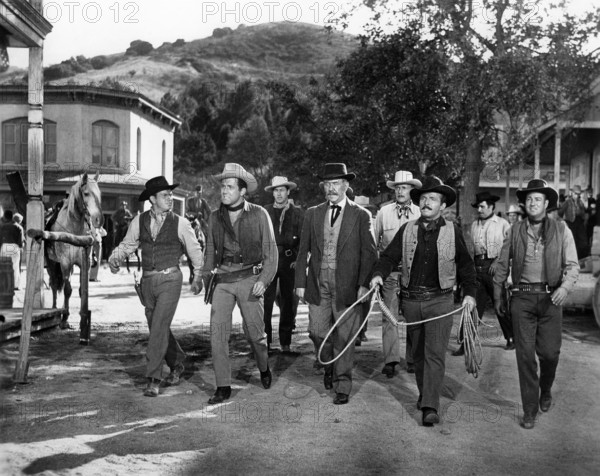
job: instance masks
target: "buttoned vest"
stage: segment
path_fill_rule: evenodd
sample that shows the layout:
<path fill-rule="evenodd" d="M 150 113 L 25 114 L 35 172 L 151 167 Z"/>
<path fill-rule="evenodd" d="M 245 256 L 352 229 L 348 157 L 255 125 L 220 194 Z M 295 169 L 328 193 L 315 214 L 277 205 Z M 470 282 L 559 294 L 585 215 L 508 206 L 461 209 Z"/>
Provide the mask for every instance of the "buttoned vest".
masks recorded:
<path fill-rule="evenodd" d="M 321 264 L 321 269 L 336 269 L 337 259 L 337 246 L 341 224 L 343 217 L 344 210 L 342 210 L 335 223 L 332 228 L 330 221 L 330 213 L 325 213 L 323 236 L 324 236 L 323 256 Z"/>
<path fill-rule="evenodd" d="M 151 230 L 151 220 L 150 211 L 146 211 L 140 217 L 140 246 L 142 253 L 142 268 L 147 271 L 154 270 L 163 270 L 171 267 L 178 266 L 180 258 L 184 252 L 183 246 L 179 239 L 178 232 L 178 222 L 179 218 L 172 212 L 168 212 L 159 232 L 155 240 L 152 239 Z"/>
<path fill-rule="evenodd" d="M 445 289 L 452 288 L 456 281 L 456 264 L 455 260 L 456 256 L 455 233 L 453 222 L 446 222 L 441 226 L 436 244 L 438 255 L 438 276 L 440 288 Z M 419 220 L 408 222 L 404 231 L 402 246 L 402 264 L 401 283 L 404 288 L 408 287 L 410 282 L 410 275 L 413 264 L 414 257 L 418 242 L 418 234 Z"/>

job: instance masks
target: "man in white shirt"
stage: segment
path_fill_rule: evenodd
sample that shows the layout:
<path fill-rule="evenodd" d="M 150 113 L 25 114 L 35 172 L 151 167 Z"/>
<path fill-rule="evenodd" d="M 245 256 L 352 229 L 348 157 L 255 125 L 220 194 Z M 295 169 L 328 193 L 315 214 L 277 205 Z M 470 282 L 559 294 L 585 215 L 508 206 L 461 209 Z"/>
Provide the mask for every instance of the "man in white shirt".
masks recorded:
<path fill-rule="evenodd" d="M 395 201 L 382 207 L 378 212 L 375 223 L 375 234 L 379 252 L 384 251 L 388 246 L 402 225 L 407 222 L 418 219 L 421 215 L 419 206 L 411 202 L 410 191 L 414 188 L 420 189 L 422 185 L 420 181 L 413 178 L 412 172 L 404 171 L 397 171 L 393 181 L 386 181 L 387 187 L 395 191 Z M 383 318 L 382 323 L 382 338 L 383 342 L 384 366 L 381 372 L 389 378 L 394 377 L 395 367 L 400 361 L 400 341 L 397 329 L 387 319 Z M 399 285 L 398 280 L 400 272 L 400 267 L 388 276 L 384 282 L 383 289 L 383 296 L 385 304 L 395 316 L 400 317 L 400 312 L 398 299 Z M 405 356 L 408 373 L 414 373 L 410 336 L 406 331 L 406 345 Z"/>
<path fill-rule="evenodd" d="M 477 194 L 472 206 L 477 209 L 478 217 L 471 225 L 471 233 L 472 243 L 470 251 L 473 255 L 477 274 L 478 286 L 476 299 L 478 315 L 482 318 L 485 311 L 488 295 L 495 306 L 493 280 L 503 242 L 510 229 L 510 224 L 504 219 L 494 213 L 496 203 L 500 197 L 485 191 Z M 506 315 L 502 316 L 497 314 L 498 319 L 503 335 L 506 340 L 506 351 L 515 349 L 512 323 Z M 462 346 L 451 355 L 464 355 L 464 346 Z"/>

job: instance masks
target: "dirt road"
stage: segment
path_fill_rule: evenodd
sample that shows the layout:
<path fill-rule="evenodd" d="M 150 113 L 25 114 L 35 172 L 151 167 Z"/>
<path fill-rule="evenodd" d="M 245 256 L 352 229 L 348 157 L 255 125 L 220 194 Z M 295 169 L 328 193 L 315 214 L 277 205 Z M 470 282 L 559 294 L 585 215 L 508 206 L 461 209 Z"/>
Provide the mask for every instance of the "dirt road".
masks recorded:
<path fill-rule="evenodd" d="M 241 318 L 236 314 L 236 330 L 230 341 L 234 382 L 232 400 L 212 407 L 206 403 L 215 388 L 209 344 L 209 308 L 185 286 L 172 329 L 189 357 L 182 385 L 164 389 L 158 398 L 142 397 L 147 332 L 143 311 L 132 289 L 132 277 L 124 271 L 114 276 L 102 268 L 99 283 L 91 283 L 92 339 L 90 347 L 79 346 L 78 330 L 53 330 L 33 337 L 28 385 L 15 385 L 10 381 L 18 351 L 18 341 L 1 345 L 0 474 L 144 474 L 192 475 L 197 474 L 545 474 L 597 474 L 600 463 L 600 409 L 595 405 L 600 386 L 600 333 L 591 314 L 565 316 L 563 343 L 551 411 L 540 416 L 534 430 L 524 430 L 518 425 L 521 409 L 514 351 L 504 351 L 500 328 L 491 313 L 484 316 L 488 327 L 482 329 L 484 359 L 482 371 L 477 380 L 465 372 L 463 359 L 447 354 L 447 371 L 442 403 L 442 425 L 424 429 L 415 405 L 418 393 L 414 377 L 401 369 L 392 380 L 381 374 L 381 316 L 370 319 L 367 342 L 357 349 L 353 391 L 349 405 L 332 406 L 333 394 L 323 389 L 322 375 L 313 369 L 314 351 L 306 333 L 307 308 L 300 306 L 292 354 L 273 353 L 269 360 L 275 376 L 271 390 L 264 390 L 241 329 Z M 78 301 L 74 299 L 72 322 L 78 327 Z M 449 351 L 455 348 L 456 324 Z"/>

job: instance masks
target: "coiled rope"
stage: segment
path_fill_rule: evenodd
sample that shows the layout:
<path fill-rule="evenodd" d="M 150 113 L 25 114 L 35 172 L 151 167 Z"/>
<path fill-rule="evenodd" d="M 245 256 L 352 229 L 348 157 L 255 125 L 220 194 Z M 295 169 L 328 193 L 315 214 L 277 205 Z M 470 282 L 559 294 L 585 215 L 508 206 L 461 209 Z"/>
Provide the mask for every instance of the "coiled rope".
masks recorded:
<path fill-rule="evenodd" d="M 350 347 L 354 345 L 357 338 L 366 324 L 376 302 L 378 303 L 384 317 L 395 327 L 418 325 L 440 319 L 462 311 L 460 323 L 464 330 L 462 339 L 459 338 L 459 343 L 464 344 L 465 352 L 465 364 L 467 372 L 473 374 L 476 379 L 481 365 L 483 353 L 475 322 L 480 321 L 478 317 L 476 307 L 471 314 L 464 305 L 448 313 L 419 321 L 413 322 L 407 322 L 399 321 L 385 304 L 380 294 L 378 286 L 373 286 L 365 295 L 362 299 L 357 300 L 343 312 L 339 319 L 334 323 L 326 335 L 318 350 L 317 357 L 318 362 L 324 365 L 330 365 L 337 361 Z M 321 358 L 321 354 L 325 344 L 333 332 L 337 327 L 346 317 L 351 310 L 371 294 L 373 294 L 370 305 L 369 311 L 363 322 L 355 334 L 349 341 L 342 351 L 335 358 L 325 363 Z M 475 352 L 478 348 L 479 352 Z"/>

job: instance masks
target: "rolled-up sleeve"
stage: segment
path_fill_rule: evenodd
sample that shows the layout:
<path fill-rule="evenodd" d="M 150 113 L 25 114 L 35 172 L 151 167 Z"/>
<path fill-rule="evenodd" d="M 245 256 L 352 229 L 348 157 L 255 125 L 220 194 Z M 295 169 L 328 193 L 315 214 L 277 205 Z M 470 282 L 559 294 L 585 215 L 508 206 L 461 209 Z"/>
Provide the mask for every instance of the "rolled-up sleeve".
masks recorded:
<path fill-rule="evenodd" d="M 572 290 L 578 278 L 580 268 L 579 267 L 577 252 L 572 232 L 567 226 L 564 226 L 563 235 L 562 255 L 564 268 L 563 271 L 563 276 L 561 286 L 568 291 Z"/>
<path fill-rule="evenodd" d="M 194 276 L 199 278 L 203 265 L 203 254 L 199 243 L 192 227 L 189 221 L 180 217 L 178 221 L 178 237 L 184 248 L 188 257 L 191 261 L 194 269 Z"/>
<path fill-rule="evenodd" d="M 124 238 L 118 246 L 113 251 L 109 259 L 112 262 L 117 262 L 114 264 L 120 265 L 124 260 L 138 249 L 140 244 L 140 215 L 137 215 L 131 220 L 130 225 Z"/>

